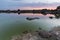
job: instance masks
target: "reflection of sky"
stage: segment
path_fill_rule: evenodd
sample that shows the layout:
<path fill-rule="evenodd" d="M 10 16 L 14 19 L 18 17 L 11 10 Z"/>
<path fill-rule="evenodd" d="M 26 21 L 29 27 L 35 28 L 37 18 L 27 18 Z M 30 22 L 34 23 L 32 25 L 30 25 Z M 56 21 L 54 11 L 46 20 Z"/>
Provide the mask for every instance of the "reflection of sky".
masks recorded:
<path fill-rule="evenodd" d="M 29 7 L 27 8 L 31 7 L 29 8 L 33 7 L 31 8 L 36 7 L 34 8 L 41 7 L 39 8 L 47 7 L 51 7 L 52 5 L 52 9 L 53 8 L 59 5 L 60 3 L 59 4 L 60 0 L 0 0 L 0 9 L 11 9 L 9 8 L 13 9 L 16 8 L 14 9 L 18 8 Z"/>

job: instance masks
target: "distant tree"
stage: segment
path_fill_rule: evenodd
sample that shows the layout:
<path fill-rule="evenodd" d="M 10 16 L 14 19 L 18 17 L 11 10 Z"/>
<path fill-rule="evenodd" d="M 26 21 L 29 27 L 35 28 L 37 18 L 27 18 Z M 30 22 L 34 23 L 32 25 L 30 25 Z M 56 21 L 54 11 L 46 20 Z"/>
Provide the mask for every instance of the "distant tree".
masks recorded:
<path fill-rule="evenodd" d="M 56 19 L 59 19 L 60 17 L 60 6 L 57 6 L 56 10 L 54 10 L 54 14 Z"/>
<path fill-rule="evenodd" d="M 46 15 L 48 11 L 47 9 L 42 9 L 41 12 L 43 15 Z"/>
<path fill-rule="evenodd" d="M 17 10 L 20 11 L 20 9 Z"/>
<path fill-rule="evenodd" d="M 60 9 L 60 6 L 59 6 L 55 9 Z"/>
<path fill-rule="evenodd" d="M 18 9 L 18 14 L 20 14 L 20 9 Z"/>

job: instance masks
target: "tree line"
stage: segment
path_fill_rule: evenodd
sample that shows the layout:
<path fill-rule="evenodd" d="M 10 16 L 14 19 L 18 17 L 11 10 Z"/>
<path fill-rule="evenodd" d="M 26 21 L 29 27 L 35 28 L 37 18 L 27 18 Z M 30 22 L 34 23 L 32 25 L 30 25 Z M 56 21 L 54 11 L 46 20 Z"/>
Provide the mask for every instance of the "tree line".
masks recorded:
<path fill-rule="evenodd" d="M 50 14 L 55 15 L 56 18 L 60 18 L 60 6 L 57 6 L 57 8 L 53 10 L 54 9 L 49 10 L 51 9 L 47 9 L 35 10 L 19 10 L 21 9 L 15 10 L 0 10 L 0 13 L 19 13 L 17 14 L 26 13 L 31 13 L 36 14 L 37 13 L 45 15 Z M 52 18 L 51 16 L 50 18 Z"/>

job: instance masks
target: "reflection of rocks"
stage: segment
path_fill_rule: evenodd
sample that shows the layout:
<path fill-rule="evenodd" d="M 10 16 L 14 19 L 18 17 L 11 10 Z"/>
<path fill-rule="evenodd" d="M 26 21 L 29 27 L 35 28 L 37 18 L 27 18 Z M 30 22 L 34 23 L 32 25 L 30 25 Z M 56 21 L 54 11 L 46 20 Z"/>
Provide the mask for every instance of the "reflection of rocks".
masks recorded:
<path fill-rule="evenodd" d="M 41 30 L 33 32 L 30 32 L 24 33 L 21 35 L 19 35 L 13 36 L 11 40 L 60 40 L 60 29 L 59 29 L 56 27 L 55 29 L 54 27 L 52 31 L 47 31 Z"/>

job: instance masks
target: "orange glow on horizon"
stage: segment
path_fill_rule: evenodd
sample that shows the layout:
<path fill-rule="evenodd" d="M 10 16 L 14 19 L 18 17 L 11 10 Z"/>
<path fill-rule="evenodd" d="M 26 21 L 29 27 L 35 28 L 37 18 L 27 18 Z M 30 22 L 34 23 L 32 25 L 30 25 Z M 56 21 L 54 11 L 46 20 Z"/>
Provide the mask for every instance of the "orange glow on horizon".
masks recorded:
<path fill-rule="evenodd" d="M 25 7 L 19 8 L 17 9 L 24 10 L 38 10 L 45 9 L 49 9 L 49 10 L 53 9 L 53 10 L 57 8 L 53 6 L 54 7 Z M 26 13 L 25 14 L 21 14 L 21 15 L 26 16 L 43 16 L 45 15 L 40 14 L 36 13 L 38 14 L 28 13 L 30 14 Z M 46 16 L 53 16 L 55 15 L 48 14 Z"/>
<path fill-rule="evenodd" d="M 26 10 L 36 10 L 47 9 L 51 9 L 49 10 L 53 9 L 53 10 L 57 8 L 55 7 L 22 7 L 17 9 Z"/>

